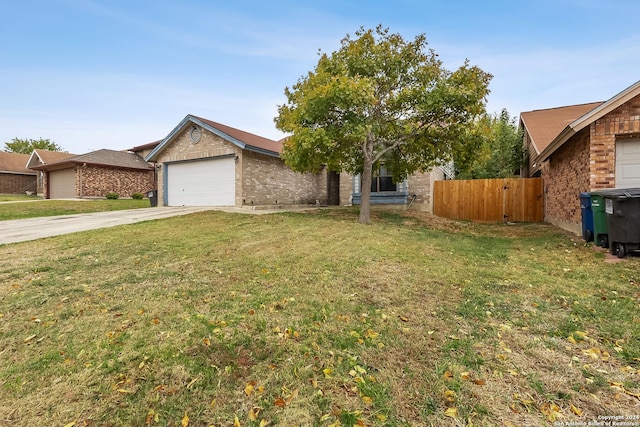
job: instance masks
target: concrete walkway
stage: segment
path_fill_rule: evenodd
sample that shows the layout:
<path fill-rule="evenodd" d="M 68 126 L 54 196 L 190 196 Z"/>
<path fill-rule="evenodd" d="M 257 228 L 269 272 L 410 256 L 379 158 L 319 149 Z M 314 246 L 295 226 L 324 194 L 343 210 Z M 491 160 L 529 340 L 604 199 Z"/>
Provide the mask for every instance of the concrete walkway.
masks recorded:
<path fill-rule="evenodd" d="M 249 214 L 266 214 L 285 211 L 282 209 L 256 210 L 228 207 L 153 207 L 137 209 L 79 214 L 48 217 L 42 217 L 16 220 L 0 221 L 0 245 L 25 241 L 82 231 L 104 228 L 120 225 L 189 214 L 201 211 L 212 210 L 218 210 L 227 212 Z"/>

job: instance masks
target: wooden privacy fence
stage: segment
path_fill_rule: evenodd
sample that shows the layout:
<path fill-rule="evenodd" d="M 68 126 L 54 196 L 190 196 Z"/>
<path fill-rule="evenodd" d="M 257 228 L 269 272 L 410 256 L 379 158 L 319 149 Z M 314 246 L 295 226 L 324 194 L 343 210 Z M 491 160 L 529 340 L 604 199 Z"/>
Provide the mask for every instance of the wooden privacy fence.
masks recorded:
<path fill-rule="evenodd" d="M 434 182 L 434 214 L 445 218 L 492 222 L 506 221 L 511 222 L 540 222 L 544 221 L 543 202 L 543 187 L 542 178 L 506 178 L 504 179 L 449 180 Z"/>

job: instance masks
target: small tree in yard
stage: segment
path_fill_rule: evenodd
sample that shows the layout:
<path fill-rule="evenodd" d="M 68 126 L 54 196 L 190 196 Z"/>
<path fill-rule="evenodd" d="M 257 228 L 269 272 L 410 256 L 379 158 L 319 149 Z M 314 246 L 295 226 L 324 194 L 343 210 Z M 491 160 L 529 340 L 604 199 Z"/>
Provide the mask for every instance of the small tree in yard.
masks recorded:
<path fill-rule="evenodd" d="M 362 175 L 361 203 L 359 222 L 370 222 L 370 195 L 372 171 L 383 163 L 397 183 L 416 171 L 425 171 L 438 164 L 448 162 L 454 154 L 469 157 L 482 140 L 475 132 L 476 127 L 467 125 L 485 112 L 485 102 L 491 75 L 466 62 L 454 72 L 446 71 L 434 50 L 428 49 L 425 35 L 419 35 L 411 43 L 379 26 L 374 30 L 360 28 L 353 40 L 349 34 L 342 40 L 340 49 L 330 55 L 322 53 L 315 69 L 299 79 L 293 87 L 284 89 L 288 103 L 278 106 L 277 128 L 291 135 L 284 143 L 283 156 L 290 168 L 299 171 L 319 171 L 324 165 L 331 171 Z"/>
<path fill-rule="evenodd" d="M 48 139 L 39 138 L 38 140 L 30 139 L 25 139 L 13 138 L 11 142 L 5 142 L 5 147 L 4 151 L 9 152 L 27 154 L 31 154 L 34 149 L 42 149 L 52 151 L 63 151 L 61 147 Z"/>
<path fill-rule="evenodd" d="M 485 117 L 477 122 L 477 126 L 482 127 L 486 137 L 484 144 L 479 149 L 474 159 L 455 159 L 457 172 L 456 179 L 506 178 L 516 175 L 524 162 L 522 139 L 522 133 L 517 127 L 515 118 L 511 118 L 507 110 L 503 109 L 499 115 L 493 115 Z"/>

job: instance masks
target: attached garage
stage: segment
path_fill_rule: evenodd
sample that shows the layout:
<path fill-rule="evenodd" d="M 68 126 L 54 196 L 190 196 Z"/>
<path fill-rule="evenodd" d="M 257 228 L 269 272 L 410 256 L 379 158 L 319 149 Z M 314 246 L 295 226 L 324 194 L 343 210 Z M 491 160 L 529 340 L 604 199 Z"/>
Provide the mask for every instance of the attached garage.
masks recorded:
<path fill-rule="evenodd" d="M 165 164 L 166 198 L 167 206 L 235 206 L 235 161 L 234 156 L 226 156 L 206 159 Z"/>
<path fill-rule="evenodd" d="M 64 169 L 49 172 L 48 181 L 49 179 L 49 198 L 53 199 L 76 198 L 76 193 L 75 183 L 76 181 L 76 168 L 71 168 L 69 169 Z"/>
<path fill-rule="evenodd" d="M 640 138 L 630 138 L 628 139 L 618 139 L 616 142 L 616 188 L 625 188 L 640 187 Z"/>

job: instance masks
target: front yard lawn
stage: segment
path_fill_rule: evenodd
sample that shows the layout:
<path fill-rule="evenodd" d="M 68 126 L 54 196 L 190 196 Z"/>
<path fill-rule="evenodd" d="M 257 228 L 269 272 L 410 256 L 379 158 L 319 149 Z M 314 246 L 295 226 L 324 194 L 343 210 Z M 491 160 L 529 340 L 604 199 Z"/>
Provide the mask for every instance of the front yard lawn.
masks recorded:
<path fill-rule="evenodd" d="M 115 200 L 111 199 L 102 199 L 60 200 L 44 200 L 33 197 L 27 198 L 14 199 L 15 203 L 0 203 L 0 221 L 4 220 L 21 219 L 39 217 L 65 215 L 84 213 L 133 209 L 150 207 L 150 203 L 148 199 L 119 199 Z"/>
<path fill-rule="evenodd" d="M 320 211 L 253 216 L 212 211 L 0 247 L 0 425 L 150 426 L 365 426 L 513 426 L 598 421 L 599 416 L 639 415 L 640 314 L 640 259 L 634 256 L 615 264 L 605 263 L 603 253 L 550 225 L 483 225 L 444 220 L 421 214 L 377 214 L 372 225 L 358 224 L 353 210 Z"/>

